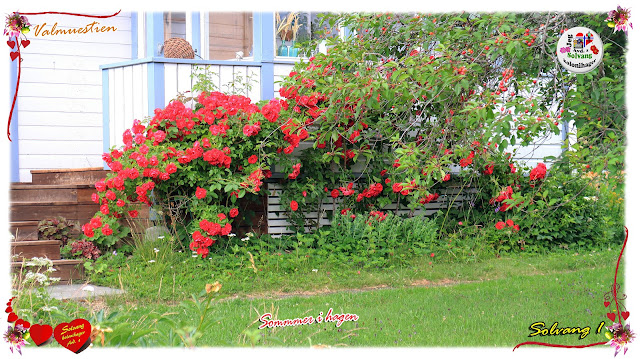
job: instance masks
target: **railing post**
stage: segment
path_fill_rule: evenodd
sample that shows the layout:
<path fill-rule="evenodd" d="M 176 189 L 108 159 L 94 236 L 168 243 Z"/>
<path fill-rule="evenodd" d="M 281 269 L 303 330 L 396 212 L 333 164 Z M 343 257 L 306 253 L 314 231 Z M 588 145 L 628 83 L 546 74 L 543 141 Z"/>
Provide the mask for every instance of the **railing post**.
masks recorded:
<path fill-rule="evenodd" d="M 261 100 L 268 100 L 274 98 L 274 51 L 275 21 L 275 17 L 273 12 L 254 12 L 253 16 L 254 38 L 254 60 L 261 63 L 260 78 L 260 96 Z"/>
<path fill-rule="evenodd" d="M 102 69 L 102 105 L 103 127 L 103 152 L 109 152 L 110 146 L 111 146 L 110 141 L 110 103 L 113 99 L 110 98 L 109 93 L 109 75 L 108 77 L 109 69 Z M 106 162 L 103 162 L 103 168 L 108 170 L 109 168 Z"/>

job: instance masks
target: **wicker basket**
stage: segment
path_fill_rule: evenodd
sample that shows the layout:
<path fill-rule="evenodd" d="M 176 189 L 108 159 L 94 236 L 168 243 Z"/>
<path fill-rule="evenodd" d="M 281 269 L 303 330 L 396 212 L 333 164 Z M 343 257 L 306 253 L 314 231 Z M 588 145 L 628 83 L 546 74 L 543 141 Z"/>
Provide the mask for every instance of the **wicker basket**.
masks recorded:
<path fill-rule="evenodd" d="M 164 43 L 163 48 L 164 58 L 172 58 L 193 59 L 195 56 L 192 46 L 185 40 L 181 38 L 174 38 L 167 39 Z"/>

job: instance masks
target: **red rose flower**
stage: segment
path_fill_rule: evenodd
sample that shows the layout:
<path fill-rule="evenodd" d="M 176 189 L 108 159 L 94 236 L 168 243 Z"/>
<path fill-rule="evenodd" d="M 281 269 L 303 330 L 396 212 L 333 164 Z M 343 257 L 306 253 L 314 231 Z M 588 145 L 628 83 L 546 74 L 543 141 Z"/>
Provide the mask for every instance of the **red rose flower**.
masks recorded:
<path fill-rule="evenodd" d="M 253 155 L 248 158 L 248 162 L 249 164 L 253 164 L 257 162 L 258 158 L 256 155 Z"/>
<path fill-rule="evenodd" d="M 290 207 L 292 211 L 297 211 L 298 207 L 298 203 L 294 200 L 293 199 L 290 203 Z"/>
<path fill-rule="evenodd" d="M 101 227 L 102 225 L 102 218 L 100 217 L 93 217 L 90 221 L 91 227 L 95 228 L 96 229 Z"/>
<path fill-rule="evenodd" d="M 92 226 L 88 224 L 86 224 L 82 226 L 83 233 L 88 237 L 91 238 L 95 235 L 94 234 Z"/>
<path fill-rule="evenodd" d="M 495 228 L 499 230 L 502 230 L 506 226 L 505 222 L 500 221 L 495 224 Z"/>
<path fill-rule="evenodd" d="M 238 216 L 239 212 L 240 211 L 236 208 L 232 208 L 229 213 L 229 216 L 232 218 L 234 218 Z"/>
<path fill-rule="evenodd" d="M 196 196 L 198 199 L 202 199 L 206 197 L 207 193 L 208 192 L 204 189 L 199 187 L 197 187 L 196 192 Z"/>
<path fill-rule="evenodd" d="M 132 218 L 136 218 L 138 215 L 138 211 L 136 210 L 130 210 L 132 211 L 128 211 L 129 216 Z"/>
<path fill-rule="evenodd" d="M 110 228 L 108 224 L 106 224 L 102 229 L 102 233 L 107 236 L 113 234 L 113 230 Z"/>
<path fill-rule="evenodd" d="M 543 163 L 539 163 L 536 168 L 532 169 L 530 173 L 530 180 L 532 181 L 545 178 L 547 170 L 546 165 Z"/>
<path fill-rule="evenodd" d="M 340 191 L 337 189 L 333 189 L 331 192 L 331 196 L 332 198 L 336 198 L 340 195 Z"/>

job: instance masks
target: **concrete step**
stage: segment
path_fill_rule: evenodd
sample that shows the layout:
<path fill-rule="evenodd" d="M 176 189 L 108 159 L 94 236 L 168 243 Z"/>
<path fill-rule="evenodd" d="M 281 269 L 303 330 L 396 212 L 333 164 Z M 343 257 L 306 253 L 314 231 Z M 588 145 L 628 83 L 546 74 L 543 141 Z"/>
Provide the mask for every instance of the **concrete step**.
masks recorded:
<path fill-rule="evenodd" d="M 34 240 L 29 241 L 17 241 L 11 242 L 11 256 L 18 255 L 18 260 L 27 259 L 35 257 L 45 257 L 52 260 L 56 260 L 61 258 L 60 253 L 60 247 L 63 242 L 56 240 Z"/>
<path fill-rule="evenodd" d="M 29 241 L 38 239 L 38 225 L 39 221 L 17 221 L 13 222 L 10 222 L 10 230 L 11 234 L 15 237 L 14 241 Z"/>
<path fill-rule="evenodd" d="M 53 268 L 57 270 L 51 274 L 51 277 L 60 278 L 60 284 L 68 284 L 74 281 L 84 281 L 84 269 L 82 260 L 77 260 L 59 259 L 57 260 L 53 260 Z M 25 273 L 29 270 L 39 269 L 34 267 L 23 267 L 23 262 L 12 262 L 11 265 L 12 272 L 17 273 L 22 269 L 23 273 Z M 45 268 L 39 268 L 40 272 L 45 270 Z"/>
<path fill-rule="evenodd" d="M 94 168 L 62 169 L 32 170 L 32 183 L 38 185 L 57 185 L 80 184 L 86 184 L 90 185 L 94 184 L 101 179 L 105 178 L 108 171 L 103 169 L 102 167 L 95 167 Z"/>
<path fill-rule="evenodd" d="M 91 201 L 91 196 L 95 191 L 94 185 L 71 185 L 67 184 L 63 185 L 47 185 L 25 184 L 22 183 L 18 184 L 12 184 L 10 188 L 10 200 L 13 202 L 69 202 L 73 201 L 82 202 L 87 202 Z"/>

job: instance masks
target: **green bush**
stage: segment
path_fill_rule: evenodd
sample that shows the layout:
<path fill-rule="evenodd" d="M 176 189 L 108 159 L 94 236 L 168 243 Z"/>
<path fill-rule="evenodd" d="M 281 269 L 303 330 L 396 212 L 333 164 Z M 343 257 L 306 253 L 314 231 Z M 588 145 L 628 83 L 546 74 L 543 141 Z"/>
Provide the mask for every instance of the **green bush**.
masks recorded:
<path fill-rule="evenodd" d="M 521 221 L 524 229 L 521 234 L 521 239 L 528 244 L 549 249 L 559 248 L 570 249 L 579 249 L 621 244 L 624 237 L 624 215 L 622 201 L 610 201 L 611 194 L 608 188 L 600 185 L 598 178 L 557 172 L 545 181 L 540 201 L 546 202 L 549 206 L 546 210 L 534 210 L 523 216 Z M 558 199 L 551 205 L 549 199 Z"/>
<path fill-rule="evenodd" d="M 296 234 L 299 244 L 311 249 L 314 256 L 318 258 L 325 258 L 341 262 L 351 262 L 359 266 L 368 267 L 376 267 L 391 266 L 404 263 L 409 259 L 422 255 L 438 252 L 437 235 L 437 226 L 434 221 L 426 218 L 417 217 L 405 219 L 390 213 L 372 212 L 368 215 L 352 215 L 346 212 L 346 214 L 336 216 L 329 227 L 324 228 L 312 234 Z"/>
<path fill-rule="evenodd" d="M 481 240 L 486 246 L 487 250 L 495 254 L 512 251 L 527 251 L 538 252 L 552 250 L 574 250 L 598 248 L 620 244 L 624 238 L 624 200 L 610 183 L 615 183 L 607 175 L 597 176 L 593 173 L 579 175 L 574 172 L 569 172 L 554 166 L 544 180 L 532 185 L 527 177 L 521 177 L 511 185 L 514 189 L 513 198 L 504 200 L 510 207 L 503 211 L 487 196 L 485 192 L 479 191 L 459 208 L 452 208 L 446 215 L 438 219 L 444 229 L 441 233 L 443 239 L 449 238 L 467 237 Z M 504 228 L 498 229 L 500 221 L 504 224 Z M 507 225 L 508 221 L 518 226 Z"/>

